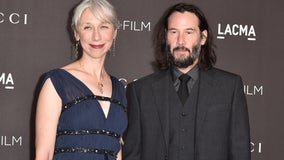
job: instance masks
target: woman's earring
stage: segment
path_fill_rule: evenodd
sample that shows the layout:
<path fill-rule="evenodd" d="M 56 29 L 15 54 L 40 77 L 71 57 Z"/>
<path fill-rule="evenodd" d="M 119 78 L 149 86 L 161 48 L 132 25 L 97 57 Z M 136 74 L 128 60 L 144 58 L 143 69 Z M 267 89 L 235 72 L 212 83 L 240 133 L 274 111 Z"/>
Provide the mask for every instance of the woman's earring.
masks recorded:
<path fill-rule="evenodd" d="M 75 59 L 79 58 L 78 57 L 79 51 L 79 45 L 80 41 L 78 41 L 80 40 L 76 41 L 74 46 L 73 47 L 73 51 Z"/>

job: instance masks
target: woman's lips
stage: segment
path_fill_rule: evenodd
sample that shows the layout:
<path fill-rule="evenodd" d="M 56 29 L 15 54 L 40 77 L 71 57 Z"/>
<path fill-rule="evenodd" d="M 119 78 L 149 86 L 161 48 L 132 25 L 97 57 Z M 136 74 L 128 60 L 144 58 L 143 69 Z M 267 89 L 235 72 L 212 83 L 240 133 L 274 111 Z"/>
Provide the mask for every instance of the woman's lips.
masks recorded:
<path fill-rule="evenodd" d="M 97 45 L 91 44 L 90 45 L 91 47 L 95 49 L 99 49 L 104 47 L 104 44 Z"/>

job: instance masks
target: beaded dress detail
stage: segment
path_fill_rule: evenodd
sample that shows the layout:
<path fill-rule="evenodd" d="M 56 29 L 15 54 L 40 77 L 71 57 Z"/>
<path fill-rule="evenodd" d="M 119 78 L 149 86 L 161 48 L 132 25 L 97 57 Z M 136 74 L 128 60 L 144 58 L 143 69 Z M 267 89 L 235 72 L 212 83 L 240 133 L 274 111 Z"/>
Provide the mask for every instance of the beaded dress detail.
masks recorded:
<path fill-rule="evenodd" d="M 50 71 L 46 75 L 45 80 L 50 78 L 58 94 L 61 98 L 63 106 L 62 107 L 62 112 L 59 119 L 54 155 L 54 160 L 115 160 L 116 156 L 120 149 L 120 139 L 127 126 L 127 122 L 126 107 L 127 103 L 123 84 L 115 77 L 111 76 L 112 86 L 112 97 L 105 97 L 94 95 L 88 87 L 81 81 L 68 72 L 62 69 L 55 69 Z M 107 118 L 105 115 L 98 101 L 98 100 L 111 102 Z"/>

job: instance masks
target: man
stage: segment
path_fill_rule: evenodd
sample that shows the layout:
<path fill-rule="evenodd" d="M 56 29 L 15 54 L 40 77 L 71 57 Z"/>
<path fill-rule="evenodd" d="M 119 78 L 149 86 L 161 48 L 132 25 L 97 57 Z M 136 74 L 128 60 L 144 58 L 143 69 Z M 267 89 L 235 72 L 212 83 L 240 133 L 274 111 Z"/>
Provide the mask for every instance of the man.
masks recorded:
<path fill-rule="evenodd" d="M 169 8 L 159 22 L 154 40 L 157 54 L 156 59 L 159 65 L 160 71 L 146 77 L 138 80 L 128 86 L 128 91 L 129 124 L 124 143 L 123 154 L 124 160 L 236 160 L 250 160 L 250 138 L 248 112 L 241 77 L 235 74 L 220 70 L 213 67 L 216 61 L 215 53 L 213 48 L 212 35 L 206 19 L 201 10 L 196 6 L 184 3 L 179 3 Z"/>

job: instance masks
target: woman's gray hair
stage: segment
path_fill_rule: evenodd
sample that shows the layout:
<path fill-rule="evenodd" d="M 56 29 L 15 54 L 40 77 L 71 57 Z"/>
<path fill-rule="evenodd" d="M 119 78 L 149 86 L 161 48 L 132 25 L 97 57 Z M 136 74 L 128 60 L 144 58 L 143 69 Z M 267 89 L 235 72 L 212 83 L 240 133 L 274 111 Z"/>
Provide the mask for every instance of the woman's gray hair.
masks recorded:
<path fill-rule="evenodd" d="M 85 9 L 89 8 L 97 19 L 103 22 L 107 22 L 113 24 L 114 28 L 117 29 L 118 29 L 119 25 L 118 18 L 117 20 L 117 15 L 115 11 L 113 6 L 106 0 L 82 0 L 76 8 L 75 8 L 71 26 L 74 32 L 76 32 L 78 28 L 79 21 L 82 14 Z"/>

